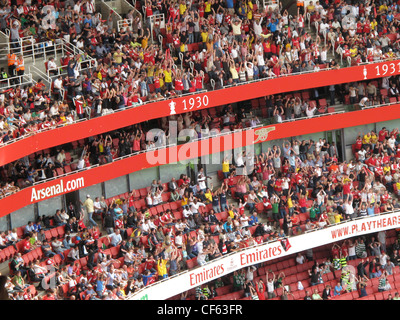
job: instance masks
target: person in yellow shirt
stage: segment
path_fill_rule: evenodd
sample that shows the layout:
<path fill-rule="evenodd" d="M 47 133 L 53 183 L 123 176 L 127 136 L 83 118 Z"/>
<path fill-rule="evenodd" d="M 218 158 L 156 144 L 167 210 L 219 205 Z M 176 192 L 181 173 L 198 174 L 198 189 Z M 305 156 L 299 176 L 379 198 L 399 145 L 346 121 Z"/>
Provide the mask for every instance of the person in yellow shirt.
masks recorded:
<path fill-rule="evenodd" d="M 292 216 L 294 212 L 294 207 L 293 203 L 292 198 L 293 193 L 291 192 L 290 192 L 287 198 L 287 204 L 289 212 L 289 215 Z"/>
<path fill-rule="evenodd" d="M 395 185 L 396 186 L 397 194 L 398 195 L 400 195 L 400 181 L 397 181 Z"/>
<path fill-rule="evenodd" d="M 251 0 L 249 0 L 247 4 L 247 18 L 248 20 L 252 20 L 253 18 L 253 4 Z"/>
<path fill-rule="evenodd" d="M 147 48 L 149 39 L 151 35 L 151 33 L 149 29 L 150 28 L 147 28 L 147 32 L 144 36 L 143 29 L 140 30 L 142 31 L 141 34 L 142 39 L 141 44 L 143 49 L 146 49 Z"/>
<path fill-rule="evenodd" d="M 230 171 L 230 164 L 228 159 L 226 158 L 225 158 L 222 163 L 222 172 L 225 180 L 226 179 L 227 179 L 229 175 Z"/>
<path fill-rule="evenodd" d="M 122 65 L 123 59 L 124 54 L 121 51 L 119 47 L 116 51 L 115 53 L 114 51 L 113 58 L 114 62 L 118 65 Z"/>
<path fill-rule="evenodd" d="M 208 203 L 212 203 L 212 190 L 211 192 L 212 187 L 211 185 L 211 189 L 209 188 L 207 188 L 207 189 L 204 195 L 205 195 L 206 201 L 205 203 L 207 204 Z"/>
<path fill-rule="evenodd" d="M 153 81 L 153 79 L 155 71 L 155 66 L 151 64 L 150 64 L 148 65 L 147 66 L 147 76 L 152 83 Z"/>
<path fill-rule="evenodd" d="M 155 76 L 158 77 L 160 88 L 163 88 L 164 84 L 164 80 L 162 76 L 163 74 L 163 70 L 162 68 L 158 68 L 156 72 L 155 71 Z"/>
<path fill-rule="evenodd" d="M 60 115 L 60 120 L 62 123 L 66 123 L 67 122 L 66 117 L 63 111 Z"/>
<path fill-rule="evenodd" d="M 228 213 L 230 218 L 233 219 L 235 218 L 235 214 L 233 210 L 233 206 L 232 205 L 228 205 L 229 208 Z"/>
<path fill-rule="evenodd" d="M 396 57 L 392 49 L 393 48 L 389 48 L 389 50 L 386 54 L 387 59 L 391 61 L 392 59 Z"/>
<path fill-rule="evenodd" d="M 388 9 L 387 5 L 385 3 L 383 4 L 379 7 L 379 13 L 383 13 L 387 11 Z"/>
<path fill-rule="evenodd" d="M 168 276 L 166 264 L 167 264 L 167 260 L 160 258 L 157 261 L 157 269 L 159 281 L 160 280 L 168 278 Z"/>
<path fill-rule="evenodd" d="M 164 79 L 165 87 L 166 85 L 166 90 L 168 91 L 172 90 L 172 71 L 170 66 L 168 66 L 167 69 L 163 70 Z"/>
<path fill-rule="evenodd" d="M 183 196 L 181 202 L 181 206 L 183 207 L 187 205 L 188 205 L 188 198 L 185 196 Z"/>
<path fill-rule="evenodd" d="M 200 34 L 201 38 L 203 43 L 207 43 L 208 39 L 209 39 L 209 35 L 207 31 L 204 28 Z"/>
<path fill-rule="evenodd" d="M 370 24 L 371 26 L 371 30 L 375 30 L 375 28 L 377 25 L 378 24 L 375 18 L 374 18 L 372 22 Z"/>
<path fill-rule="evenodd" d="M 371 135 L 369 131 L 368 133 L 363 136 L 363 142 L 362 140 L 363 145 L 369 145 L 371 142 Z"/>
<path fill-rule="evenodd" d="M 183 16 L 187 9 L 187 8 L 185 0 L 181 0 L 179 6 L 179 11 L 181 16 Z"/>
<path fill-rule="evenodd" d="M 205 4 L 204 15 L 204 16 L 207 20 L 208 17 L 211 13 L 211 5 L 214 3 L 210 0 L 208 0 L 203 4 Z"/>
<path fill-rule="evenodd" d="M 353 58 L 357 56 L 358 52 L 358 50 L 356 46 L 354 44 L 350 49 L 350 56 Z"/>
<path fill-rule="evenodd" d="M 343 216 L 336 211 L 334 215 L 335 221 L 335 223 L 339 223 L 343 218 Z"/>
<path fill-rule="evenodd" d="M 383 171 L 385 175 L 386 175 L 386 174 L 391 172 L 391 169 L 389 163 L 386 163 L 383 168 Z"/>
<path fill-rule="evenodd" d="M 230 70 L 229 68 L 231 75 L 232 79 L 234 83 L 239 83 L 239 77 L 238 72 L 235 66 L 234 60 L 232 59 L 230 63 Z"/>
<path fill-rule="evenodd" d="M 371 131 L 371 137 L 370 139 L 371 149 L 373 149 L 378 141 L 378 137 L 374 131 Z"/>
<path fill-rule="evenodd" d="M 126 296 L 123 284 L 120 284 L 117 290 L 117 295 L 118 297 L 123 298 Z"/>
<path fill-rule="evenodd" d="M 313 1 L 310 1 L 308 6 L 307 7 L 307 13 L 308 11 L 311 15 L 315 13 L 315 7 L 313 3 Z"/>

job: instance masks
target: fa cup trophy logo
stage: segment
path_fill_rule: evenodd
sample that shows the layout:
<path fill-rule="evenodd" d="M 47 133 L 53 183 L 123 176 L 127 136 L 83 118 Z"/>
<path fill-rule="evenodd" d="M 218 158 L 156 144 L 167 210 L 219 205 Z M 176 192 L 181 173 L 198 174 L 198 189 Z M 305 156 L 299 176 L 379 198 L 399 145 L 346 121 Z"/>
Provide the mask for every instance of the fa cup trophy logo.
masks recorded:
<path fill-rule="evenodd" d="M 364 80 L 368 79 L 367 78 L 367 69 L 365 65 L 363 70 Z"/>
<path fill-rule="evenodd" d="M 176 107 L 176 103 L 173 101 L 172 101 L 168 104 L 170 108 L 170 115 L 172 115 L 176 114 L 175 107 Z"/>

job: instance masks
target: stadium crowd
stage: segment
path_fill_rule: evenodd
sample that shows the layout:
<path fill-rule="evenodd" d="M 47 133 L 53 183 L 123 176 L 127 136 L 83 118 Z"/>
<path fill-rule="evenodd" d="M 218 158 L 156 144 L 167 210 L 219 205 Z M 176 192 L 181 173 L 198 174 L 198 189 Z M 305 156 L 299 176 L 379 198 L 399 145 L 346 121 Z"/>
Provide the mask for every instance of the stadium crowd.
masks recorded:
<path fill-rule="evenodd" d="M 344 220 L 385 213 L 398 209 L 399 164 L 397 151 L 387 156 L 389 146 L 398 134 L 396 130 L 390 132 L 384 128 L 378 133 L 365 133 L 360 150 L 355 143 L 356 160 L 339 163 L 335 146 L 330 146 L 323 138 L 316 141 L 284 141 L 282 146 L 276 146 L 252 159 L 252 155 L 236 155 L 234 162 L 224 158 L 219 176 L 223 184 L 216 189 L 208 176 L 200 169 L 195 183 L 185 175 L 165 183 L 154 180 L 148 188 L 108 199 L 88 196 L 81 204 L 85 211 L 80 211 L 72 202 L 66 210 L 58 210 L 53 217 L 40 217 L 40 221 L 30 222 L 21 231 L 11 230 L 1 234 L 1 252 L 14 248 L 10 266 L 10 280 L 23 281 L 22 289 L 32 283 L 38 283 L 45 277 L 57 276 L 57 295 L 81 300 L 89 283 L 96 286 L 96 290 L 88 295 L 94 298 L 115 297 L 123 296 L 155 281 L 176 274 L 181 270 L 204 264 L 223 255 L 257 243 L 284 239 L 313 229 L 324 228 Z M 239 167 L 254 160 L 254 170 L 245 175 L 235 175 Z M 56 267 L 47 272 L 45 265 Z M 99 225 L 106 231 L 101 237 Z M 365 161 L 360 155 L 367 150 Z"/>
<path fill-rule="evenodd" d="M 265 241 L 282 239 L 315 228 L 321 228 L 358 216 L 381 214 L 398 208 L 397 198 L 399 189 L 398 131 L 389 132 L 383 129 L 379 133 L 371 132 L 360 135 L 355 144 L 355 160 L 348 163 L 339 160 L 337 150 L 322 139 L 318 141 L 288 141 L 257 156 L 240 155 L 231 163 L 226 159 L 222 165 L 222 186 L 214 189 L 201 170 L 195 182 L 183 176 L 164 185 L 154 180 L 146 195 L 138 195 L 136 190 L 127 197 L 112 199 L 88 198 L 82 204 L 86 209 L 89 219 L 72 204 L 65 210 L 58 210 L 51 221 L 42 216 L 40 222 L 29 223 L 18 236 L 18 230 L 10 230 L 0 236 L 2 251 L 15 250 L 10 263 L 10 280 L 7 285 L 14 299 L 32 299 L 30 283 L 41 283 L 43 278 L 56 278 L 56 289 L 47 290 L 42 299 L 121 299 L 130 293 L 196 264 L 200 265 L 246 246 Z M 2 30 L 9 28 L 14 51 L 18 53 L 18 39 L 23 35 L 31 35 L 39 42 L 64 38 L 98 60 L 98 68 L 79 73 L 76 67 L 82 57 L 78 56 L 62 59 L 68 75 L 56 77 L 53 88 L 48 88 L 40 81 L 33 87 L 15 88 L 2 94 L 2 142 L 39 129 L 73 122 L 75 113 L 77 118 L 86 117 L 85 104 L 94 116 L 142 102 L 205 89 L 212 78 L 216 88 L 260 78 L 265 78 L 328 67 L 339 67 L 335 60 L 328 61 L 329 44 L 321 49 L 324 30 L 329 30 L 328 36 L 358 63 L 386 58 L 393 59 L 398 50 L 398 40 L 386 40 L 398 31 L 397 4 L 362 3 L 350 6 L 343 2 L 315 2 L 291 18 L 285 10 L 261 12 L 252 2 L 194 1 L 189 9 L 183 1 L 172 6 L 166 1 L 141 3 L 146 9 L 145 21 L 133 23 L 133 31 L 117 32 L 111 18 L 104 22 L 95 11 L 93 1 L 69 1 L 62 6 L 59 1 L 3 5 L 0 12 L 0 26 Z M 166 15 L 165 46 L 150 43 L 149 16 L 162 12 Z M 102 154 L 101 145 L 111 153 L 105 155 L 105 162 L 112 159 L 112 137 L 106 134 L 90 147 L 82 145 L 84 152 L 80 159 L 85 165 L 90 164 L 89 153 Z M 123 146 L 126 153 L 148 149 L 142 142 L 144 131 L 135 125 L 129 136 L 122 134 L 118 138 L 133 140 L 140 134 L 139 149 Z M 281 111 L 269 113 L 278 122 L 288 115 L 295 117 L 295 106 L 287 108 L 290 99 L 278 96 L 282 104 Z M 33 168 L 28 158 L 24 168 L 22 162 L 10 166 L 10 178 L 20 168 L 27 171 L 32 183 L 43 159 Z M 309 13 L 312 21 L 319 21 L 321 34 L 314 38 L 303 30 Z M 256 168 L 246 176 L 235 176 L 237 167 L 242 167 L 246 161 L 252 162 Z M 346 15 L 349 9 L 356 17 L 357 30 L 348 26 Z M 16 57 L 9 56 L 8 77 L 16 74 Z M 348 85 L 348 92 L 354 103 L 361 102 L 360 93 Z M 382 96 L 376 88 L 361 95 L 372 100 Z M 1 187 L 10 193 L 18 190 L 14 180 Z M 56 26 L 45 29 L 48 14 L 55 16 Z M 195 126 L 190 115 L 183 115 L 182 126 Z M 42 5 L 55 5 L 55 13 L 41 13 Z M 97 214 L 107 234 L 101 236 L 95 218 Z M 64 166 L 65 155 L 61 149 L 56 158 L 60 166 Z M 268 222 L 260 224 L 257 214 L 262 214 Z M 155 36 L 165 33 L 154 25 Z M 382 86 L 389 83 L 388 91 L 392 86 L 385 77 Z M 240 122 L 221 122 L 227 124 L 234 126 Z M 309 274 L 314 280 L 316 267 Z M 397 87 L 398 78 L 391 78 Z M 307 212 L 310 219 L 302 220 Z M 57 229 L 56 237 L 50 231 Z"/>

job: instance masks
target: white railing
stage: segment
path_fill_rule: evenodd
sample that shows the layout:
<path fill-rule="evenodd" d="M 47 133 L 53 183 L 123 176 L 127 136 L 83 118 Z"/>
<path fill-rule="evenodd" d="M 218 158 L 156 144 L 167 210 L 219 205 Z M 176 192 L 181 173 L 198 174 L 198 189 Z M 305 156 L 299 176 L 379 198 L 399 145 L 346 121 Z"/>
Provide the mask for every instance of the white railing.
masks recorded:
<path fill-rule="evenodd" d="M 50 96 L 51 94 L 51 90 L 52 80 L 48 77 L 46 73 L 45 73 L 34 65 L 30 65 L 28 71 L 29 69 L 29 72 L 32 76 L 32 78 L 35 74 L 38 78 L 42 79 L 42 82 L 46 85 L 46 89 L 48 90 Z"/>
<path fill-rule="evenodd" d="M 132 25 L 133 21 L 134 20 L 125 18 L 126 19 L 119 20 L 117 23 L 117 27 L 119 33 L 121 30 L 128 31 L 126 30 L 132 31 Z"/>
<path fill-rule="evenodd" d="M 32 78 L 32 74 L 30 73 L 25 73 L 25 74 L 7 78 L 5 79 L 0 80 L 0 88 L 12 88 L 17 86 L 21 86 L 22 87 L 26 85 L 31 85 L 36 83 L 36 81 Z"/>
<path fill-rule="evenodd" d="M 12 51 L 16 54 L 22 54 L 24 58 L 28 57 L 32 57 L 32 56 L 34 49 L 34 45 L 35 39 L 31 36 L 27 37 L 23 37 L 16 41 L 10 41 L 0 44 L 4 46 L 1 50 L 0 55 L 0 59 L 4 59 L 7 60 L 7 54 L 8 54 Z"/>
<path fill-rule="evenodd" d="M 104 17 L 104 18 L 108 20 L 112 10 L 113 12 L 112 17 L 114 26 L 118 26 L 118 21 L 122 20 L 122 16 L 118 13 L 118 9 L 119 8 L 115 7 L 117 1 L 113 0 L 107 0 L 109 1 L 103 0 L 101 2 L 101 12 Z"/>
<path fill-rule="evenodd" d="M 133 11 L 133 18 L 135 18 L 139 16 L 141 22 L 143 22 L 143 16 L 141 12 L 137 10 L 135 6 L 135 2 L 134 1 L 132 6 L 128 1 L 124 0 L 119 0 L 120 8 L 120 13 L 123 14 L 127 14 Z M 124 17 L 117 21 L 117 29 L 120 33 L 121 30 L 132 30 L 133 19 L 129 19 Z"/>
<path fill-rule="evenodd" d="M 67 75 L 67 66 L 59 66 L 55 69 L 47 69 L 47 76 L 52 82 L 56 78 L 60 76 L 60 75 L 63 76 Z M 86 70 L 90 70 L 94 68 L 97 68 L 97 60 L 92 58 L 89 58 L 91 59 L 79 61 L 78 68 L 79 71 L 81 72 Z M 51 72 L 55 70 L 55 73 Z"/>
<path fill-rule="evenodd" d="M 336 114 L 341 114 L 346 112 L 344 111 L 335 111 L 337 112 L 333 112 L 329 113 L 330 112 L 313 115 L 312 117 L 305 116 L 307 117 L 301 117 L 292 119 L 288 119 L 282 120 L 281 124 L 282 123 L 293 122 L 293 121 L 304 120 L 309 119 L 316 118 L 333 115 Z"/>
<path fill-rule="evenodd" d="M 149 16 L 150 24 L 151 40 L 154 41 L 153 36 L 154 25 L 158 25 L 158 29 L 164 29 L 165 27 L 165 15 L 163 14 L 157 14 L 150 17 Z M 162 42 L 161 45 L 162 47 Z"/>

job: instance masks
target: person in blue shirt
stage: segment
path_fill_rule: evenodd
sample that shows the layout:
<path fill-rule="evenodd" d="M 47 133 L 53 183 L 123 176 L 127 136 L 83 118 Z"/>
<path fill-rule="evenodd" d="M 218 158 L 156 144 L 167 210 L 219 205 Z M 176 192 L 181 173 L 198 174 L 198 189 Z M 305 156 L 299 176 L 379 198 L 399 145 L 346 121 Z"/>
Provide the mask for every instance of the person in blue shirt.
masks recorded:
<path fill-rule="evenodd" d="M 253 226 L 258 224 L 259 222 L 259 220 L 257 216 L 257 212 L 253 212 L 253 215 L 249 218 L 249 222 L 248 220 L 250 226 Z"/>
<path fill-rule="evenodd" d="M 394 16 L 392 12 L 391 11 L 389 12 L 388 13 L 386 16 L 387 21 L 388 19 L 388 22 L 392 22 L 394 18 Z"/>
<path fill-rule="evenodd" d="M 343 290 L 343 288 L 340 283 L 339 281 L 334 288 L 334 296 L 336 296 L 340 295 Z"/>
<path fill-rule="evenodd" d="M 227 200 L 225 190 L 222 190 L 219 196 L 220 200 L 220 203 L 221 211 L 226 211 L 227 209 Z"/>
<path fill-rule="evenodd" d="M 271 19 L 271 21 L 267 26 L 267 28 L 272 32 L 270 33 L 274 33 L 277 29 L 277 25 L 278 23 L 276 19 Z"/>
<path fill-rule="evenodd" d="M 33 224 L 33 229 L 37 232 L 39 233 L 42 228 L 41 223 L 39 220 L 38 222 Z"/>
<path fill-rule="evenodd" d="M 144 286 L 146 286 L 150 278 L 154 276 L 156 272 L 151 273 L 150 270 L 146 270 L 142 275 L 142 279 Z"/>
<path fill-rule="evenodd" d="M 234 10 L 234 4 L 233 0 L 226 0 L 226 6 L 229 12 L 229 10 Z"/>
<path fill-rule="evenodd" d="M 368 216 L 374 216 L 375 214 L 375 212 L 374 203 L 372 203 L 368 206 L 367 211 Z"/>
<path fill-rule="evenodd" d="M 92 18 L 90 14 L 87 14 L 87 15 L 84 20 L 83 23 L 84 26 L 87 22 L 91 28 L 92 26 Z"/>
<path fill-rule="evenodd" d="M 105 284 L 104 275 L 100 273 L 96 281 L 96 292 L 99 297 L 101 297 L 103 293 L 104 289 L 104 282 Z"/>
<path fill-rule="evenodd" d="M 231 219 L 226 219 L 228 220 L 224 223 L 223 227 L 226 232 L 231 232 L 232 230 L 232 224 Z"/>
<path fill-rule="evenodd" d="M 28 235 L 35 230 L 34 229 L 34 228 L 32 220 L 31 222 L 30 220 L 26 226 L 25 225 L 24 231 L 24 235 Z"/>

